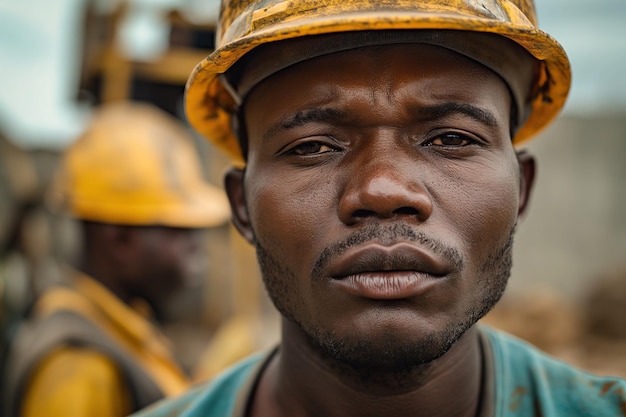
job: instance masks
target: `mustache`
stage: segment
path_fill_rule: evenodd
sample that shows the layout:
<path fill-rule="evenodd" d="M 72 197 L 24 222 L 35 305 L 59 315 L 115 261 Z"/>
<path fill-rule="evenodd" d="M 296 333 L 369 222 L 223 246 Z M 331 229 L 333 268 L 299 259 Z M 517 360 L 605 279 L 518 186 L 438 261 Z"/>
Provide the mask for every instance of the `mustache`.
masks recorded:
<path fill-rule="evenodd" d="M 429 249 L 436 255 L 443 258 L 455 269 L 461 269 L 464 263 L 461 253 L 456 249 L 445 244 L 439 240 L 429 236 L 405 223 L 399 223 L 386 225 L 382 225 L 377 223 L 372 223 L 359 230 L 352 233 L 345 238 L 326 247 L 319 255 L 313 267 L 312 273 L 313 277 L 318 277 L 322 275 L 322 271 L 326 268 L 332 258 L 340 256 L 352 248 L 373 241 L 375 241 L 383 245 L 390 245 L 402 241 L 414 242 Z"/>

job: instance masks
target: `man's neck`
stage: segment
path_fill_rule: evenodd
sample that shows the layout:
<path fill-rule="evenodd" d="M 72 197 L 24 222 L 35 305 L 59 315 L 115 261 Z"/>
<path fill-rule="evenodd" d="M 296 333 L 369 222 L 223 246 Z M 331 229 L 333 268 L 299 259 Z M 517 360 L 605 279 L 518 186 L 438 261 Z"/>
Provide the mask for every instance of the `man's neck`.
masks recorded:
<path fill-rule="evenodd" d="M 401 416 L 422 417 L 473 417 L 477 415 L 480 401 L 482 372 L 482 357 L 478 331 L 473 327 L 444 355 L 431 363 L 418 367 L 396 379 L 391 375 L 377 374 L 367 380 L 333 366 L 329 366 L 299 340 L 284 339 L 279 352 L 268 366 L 261 378 L 253 400 L 250 417 L 307 417 L 322 416 L 361 417 Z"/>

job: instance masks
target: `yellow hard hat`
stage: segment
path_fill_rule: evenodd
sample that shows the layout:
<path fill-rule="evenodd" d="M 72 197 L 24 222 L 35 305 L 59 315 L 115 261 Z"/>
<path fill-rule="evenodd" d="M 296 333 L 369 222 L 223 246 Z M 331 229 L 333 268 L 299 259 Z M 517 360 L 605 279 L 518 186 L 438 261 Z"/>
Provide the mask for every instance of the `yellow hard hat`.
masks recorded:
<path fill-rule="evenodd" d="M 533 0 L 486 0 L 482 1 L 458 0 L 283 0 L 223 0 L 215 51 L 196 66 L 187 83 L 186 92 L 186 112 L 191 125 L 218 147 L 238 161 L 242 160 L 241 150 L 232 130 L 231 117 L 238 106 L 230 88 L 220 76 L 252 50 L 260 45 L 313 35 L 379 30 L 413 30 L 417 29 L 452 30 L 479 33 L 493 33 L 512 40 L 540 62 L 532 88 L 533 99 L 527 116 L 515 134 L 514 144 L 518 145 L 536 134 L 556 116 L 563 106 L 570 88 L 571 76 L 569 60 L 561 45 L 548 34 L 538 29 Z"/>
<path fill-rule="evenodd" d="M 53 208 L 62 209 L 77 218 L 114 224 L 135 225 L 157 225 L 190 228 L 218 226 L 230 217 L 229 205 L 223 191 L 205 182 L 202 177 L 199 161 L 195 152 L 190 134 L 175 118 L 152 106 L 145 104 L 118 103 L 106 105 L 99 110 L 84 134 L 67 149 L 62 158 L 59 170 L 50 189 L 49 202 Z"/>

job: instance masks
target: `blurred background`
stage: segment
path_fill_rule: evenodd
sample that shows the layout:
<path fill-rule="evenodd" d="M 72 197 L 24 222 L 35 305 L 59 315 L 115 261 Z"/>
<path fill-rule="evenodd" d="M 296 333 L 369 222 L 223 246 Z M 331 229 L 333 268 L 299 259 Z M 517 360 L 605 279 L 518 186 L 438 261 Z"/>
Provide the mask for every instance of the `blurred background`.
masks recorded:
<path fill-rule="evenodd" d="M 0 269 L 1 321 L 20 311 L 47 283 L 62 279 L 58 266 L 72 256 L 78 244 L 72 220 L 53 215 L 44 207 L 45 193 L 61 152 L 80 135 L 96 108 L 104 103 L 119 100 L 148 101 L 184 121 L 182 102 L 185 82 L 192 68 L 212 50 L 219 3 L 214 0 L 0 0 Z M 567 361 L 604 374 L 626 375 L 626 104 L 626 82 L 623 73 L 626 61 L 626 4 L 623 0 L 536 0 L 540 26 L 563 44 L 570 56 L 574 73 L 572 92 L 562 116 L 527 147 L 538 158 L 538 177 L 529 215 L 521 222 L 516 238 L 513 275 L 507 295 L 485 321 L 508 330 Z M 277 339 L 277 318 L 262 288 L 253 251 L 229 225 L 206 232 L 208 271 L 201 289 L 184 292 L 170 305 L 165 325 L 181 360 L 190 367 L 206 361 L 209 373 L 238 355 L 268 346 Z M 194 137 L 207 180 L 219 186 L 228 160 L 198 137 Z M 223 355 L 224 361 L 205 360 Z"/>

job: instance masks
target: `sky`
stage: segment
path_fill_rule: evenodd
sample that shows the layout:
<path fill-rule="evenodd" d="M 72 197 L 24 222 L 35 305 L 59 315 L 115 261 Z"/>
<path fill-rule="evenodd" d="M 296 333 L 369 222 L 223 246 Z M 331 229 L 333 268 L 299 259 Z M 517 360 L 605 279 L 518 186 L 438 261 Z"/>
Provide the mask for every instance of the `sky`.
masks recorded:
<path fill-rule="evenodd" d="M 86 0 L 0 0 L 0 113 L 0 126 L 25 147 L 61 148 L 71 141 L 87 120 L 89 110 L 78 106 L 74 101 L 79 69 L 76 54 L 81 44 L 73 31 L 80 26 L 80 12 Z M 594 117 L 607 113 L 626 115 L 626 0 L 536 0 L 540 27 L 552 35 L 565 47 L 573 66 L 573 86 L 564 110 L 564 114 Z M 199 5 L 211 4 L 212 9 L 216 0 L 158 0 L 158 3 L 169 4 L 178 2 Z M 132 0 L 137 3 L 148 4 L 157 0 Z"/>

